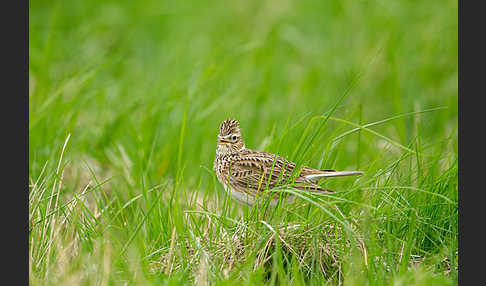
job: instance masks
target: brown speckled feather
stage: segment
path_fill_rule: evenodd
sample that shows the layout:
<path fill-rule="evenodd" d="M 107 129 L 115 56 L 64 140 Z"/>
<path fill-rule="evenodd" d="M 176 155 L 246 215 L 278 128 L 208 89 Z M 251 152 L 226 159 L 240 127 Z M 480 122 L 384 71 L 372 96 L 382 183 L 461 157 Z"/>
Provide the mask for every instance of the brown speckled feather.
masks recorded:
<path fill-rule="evenodd" d="M 330 190 L 325 190 L 305 178 L 303 175 L 313 171 L 309 168 L 304 168 L 300 175 L 296 172 L 294 175 L 295 164 L 277 155 L 248 149 L 244 149 L 239 152 L 230 160 L 227 168 L 224 168 L 222 176 L 228 177 L 228 171 L 231 171 L 230 180 L 229 179 L 230 186 L 241 191 L 255 195 L 258 189 L 262 190 L 266 188 L 271 189 L 281 186 L 293 183 L 293 187 L 301 190 L 325 192 Z M 294 176 L 295 180 L 291 177 Z"/>

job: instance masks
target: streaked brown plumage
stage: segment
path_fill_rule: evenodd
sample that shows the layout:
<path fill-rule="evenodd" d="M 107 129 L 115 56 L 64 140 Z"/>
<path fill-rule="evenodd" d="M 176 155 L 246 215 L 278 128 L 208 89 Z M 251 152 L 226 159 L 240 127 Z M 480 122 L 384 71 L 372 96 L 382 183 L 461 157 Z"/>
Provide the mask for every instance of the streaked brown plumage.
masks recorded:
<path fill-rule="evenodd" d="M 238 121 L 228 119 L 222 122 L 218 136 L 218 142 L 214 167 L 218 180 L 224 185 L 225 189 L 233 198 L 241 203 L 252 205 L 255 201 L 255 196 L 259 193 L 266 189 L 273 189 L 280 186 L 289 185 L 297 189 L 312 192 L 333 192 L 325 189 L 314 183 L 321 178 L 341 176 L 359 175 L 363 172 L 354 171 L 319 170 L 307 167 L 301 168 L 300 172 L 294 172 L 296 164 L 274 154 L 247 149 L 242 138 Z M 274 194 L 271 203 L 273 204 L 277 202 L 278 194 Z"/>

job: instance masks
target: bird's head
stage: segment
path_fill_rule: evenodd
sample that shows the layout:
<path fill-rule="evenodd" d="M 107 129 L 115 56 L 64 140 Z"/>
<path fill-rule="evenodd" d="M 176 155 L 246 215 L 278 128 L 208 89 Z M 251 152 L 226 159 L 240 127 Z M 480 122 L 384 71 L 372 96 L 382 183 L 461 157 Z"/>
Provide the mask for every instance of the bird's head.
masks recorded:
<path fill-rule="evenodd" d="M 244 149 L 245 145 L 241 135 L 238 120 L 226 119 L 221 123 L 218 138 L 217 152 L 223 154 L 229 154 Z"/>

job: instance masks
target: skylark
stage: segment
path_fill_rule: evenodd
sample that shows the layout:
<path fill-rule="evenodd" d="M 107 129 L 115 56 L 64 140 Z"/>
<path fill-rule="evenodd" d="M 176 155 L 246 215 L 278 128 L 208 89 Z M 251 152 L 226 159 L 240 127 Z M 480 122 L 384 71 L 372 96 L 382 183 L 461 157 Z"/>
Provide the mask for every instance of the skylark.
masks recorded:
<path fill-rule="evenodd" d="M 360 175 L 364 173 L 360 171 L 350 171 L 320 170 L 307 167 L 303 167 L 294 171 L 296 164 L 278 155 L 254 150 L 246 148 L 241 135 L 238 121 L 227 119 L 220 126 L 214 167 L 218 180 L 223 184 L 225 191 L 229 193 L 233 199 L 243 204 L 252 205 L 256 202 L 256 197 L 268 188 L 268 190 L 284 186 L 291 186 L 296 189 L 311 192 L 331 192 L 333 191 L 321 188 L 316 182 L 322 178 L 356 175 Z M 270 204 L 275 205 L 278 201 L 279 197 L 279 193 L 273 193 Z"/>

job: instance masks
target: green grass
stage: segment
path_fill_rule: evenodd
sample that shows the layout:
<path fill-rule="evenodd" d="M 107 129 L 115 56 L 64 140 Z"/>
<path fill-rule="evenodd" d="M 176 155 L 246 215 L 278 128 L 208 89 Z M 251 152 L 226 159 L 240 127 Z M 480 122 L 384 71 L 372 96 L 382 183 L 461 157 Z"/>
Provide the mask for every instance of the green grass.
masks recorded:
<path fill-rule="evenodd" d="M 261 285 L 457 285 L 458 218 L 457 213 L 457 2 L 453 1 L 190 1 L 83 1 L 31 1 L 29 7 L 29 277 L 31 285 Z M 296 203 L 274 208 L 241 206 L 226 196 L 212 169 L 219 123 L 228 117 L 239 120 L 247 147 L 272 152 L 310 167 L 365 171 L 365 176 L 327 180 L 321 184 L 337 192 L 329 195 L 314 196 L 298 193 Z"/>

